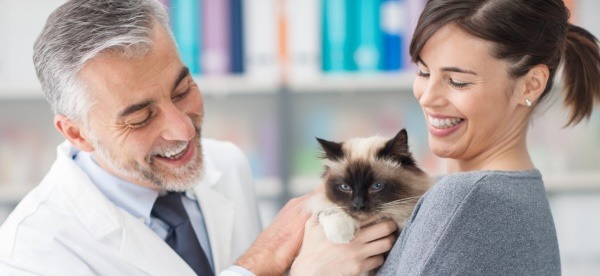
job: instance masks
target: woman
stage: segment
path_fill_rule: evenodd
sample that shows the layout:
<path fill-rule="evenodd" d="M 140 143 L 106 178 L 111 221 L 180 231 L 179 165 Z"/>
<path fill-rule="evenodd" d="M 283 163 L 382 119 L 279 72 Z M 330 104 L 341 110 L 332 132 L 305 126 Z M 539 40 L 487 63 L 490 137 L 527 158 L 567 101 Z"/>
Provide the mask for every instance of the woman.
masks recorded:
<path fill-rule="evenodd" d="M 517 0 L 431 0 L 427 4 L 418 22 L 410 48 L 410 54 L 418 69 L 413 88 L 428 123 L 430 148 L 439 157 L 446 158 L 448 173 L 420 201 L 378 274 L 387 275 L 559 275 L 561 271 L 556 233 L 541 174 L 532 162 L 526 147 L 527 129 L 532 112 L 551 92 L 556 71 L 562 63 L 564 103 L 571 110 L 568 125 L 573 125 L 590 116 L 594 103 L 600 101 L 600 56 L 597 41 L 589 32 L 568 23 L 569 13 L 561 0 L 521 1 Z M 304 257 L 301 251 L 297 261 L 301 262 Z"/>
<path fill-rule="evenodd" d="M 541 175 L 530 159 L 526 144 L 527 129 L 532 112 L 551 92 L 554 77 L 562 60 L 565 105 L 571 109 L 569 125 L 573 125 L 590 116 L 594 102 L 600 101 L 600 57 L 596 39 L 588 32 L 567 22 L 569 14 L 561 0 L 531 1 L 497 1 L 436 0 L 428 2 L 421 16 L 410 47 L 410 55 L 419 68 L 413 89 L 429 125 L 429 145 L 436 155 L 448 159 L 448 175 L 440 180 L 423 198 L 380 272 L 384 275 L 397 274 L 444 275 L 449 274 L 560 275 L 560 260 L 556 234 Z"/>

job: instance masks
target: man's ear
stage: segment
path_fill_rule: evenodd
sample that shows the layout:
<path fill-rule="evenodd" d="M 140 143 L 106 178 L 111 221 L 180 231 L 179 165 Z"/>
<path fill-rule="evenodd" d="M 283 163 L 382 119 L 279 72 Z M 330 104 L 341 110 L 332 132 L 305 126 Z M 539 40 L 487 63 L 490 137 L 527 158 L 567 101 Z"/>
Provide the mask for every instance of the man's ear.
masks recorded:
<path fill-rule="evenodd" d="M 59 114 L 54 117 L 54 125 L 57 130 L 68 140 L 77 148 L 82 151 L 91 152 L 95 150 L 95 149 L 81 125 L 79 123 L 69 119 L 63 115 Z"/>
<path fill-rule="evenodd" d="M 549 78 L 549 70 L 547 66 L 543 64 L 539 64 L 530 69 L 528 73 L 521 78 L 521 84 L 519 88 L 519 94 L 517 99 L 519 104 L 527 106 L 530 106 L 537 102 L 537 101 L 542 94 L 546 88 L 547 83 Z"/>

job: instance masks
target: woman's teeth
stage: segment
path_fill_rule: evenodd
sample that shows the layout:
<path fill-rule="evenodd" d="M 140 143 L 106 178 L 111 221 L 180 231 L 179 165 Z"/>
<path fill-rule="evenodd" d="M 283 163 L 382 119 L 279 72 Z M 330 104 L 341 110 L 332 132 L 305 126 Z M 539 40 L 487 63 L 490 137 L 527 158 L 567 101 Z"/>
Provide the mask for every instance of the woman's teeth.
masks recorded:
<path fill-rule="evenodd" d="M 430 117 L 428 118 L 430 123 L 434 128 L 441 129 L 449 128 L 457 125 L 463 121 L 463 119 L 461 118 L 436 118 Z"/>
<path fill-rule="evenodd" d="M 182 156 L 184 153 L 188 145 L 188 143 L 186 143 L 176 148 L 167 150 L 163 153 L 158 154 L 158 156 L 170 159 L 176 159 Z"/>

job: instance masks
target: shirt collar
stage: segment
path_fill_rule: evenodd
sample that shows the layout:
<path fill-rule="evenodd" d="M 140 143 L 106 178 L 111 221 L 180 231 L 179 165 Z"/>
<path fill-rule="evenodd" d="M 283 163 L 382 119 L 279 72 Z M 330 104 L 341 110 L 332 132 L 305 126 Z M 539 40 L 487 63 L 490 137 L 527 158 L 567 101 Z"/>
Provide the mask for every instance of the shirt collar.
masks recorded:
<path fill-rule="evenodd" d="M 94 185 L 112 202 L 116 205 L 137 218 L 143 219 L 144 223 L 148 225 L 151 221 L 150 214 L 156 199 L 159 195 L 158 191 L 149 188 L 134 184 L 118 177 L 108 172 L 97 164 L 90 153 L 79 151 L 73 158 L 75 162 L 89 177 Z"/>

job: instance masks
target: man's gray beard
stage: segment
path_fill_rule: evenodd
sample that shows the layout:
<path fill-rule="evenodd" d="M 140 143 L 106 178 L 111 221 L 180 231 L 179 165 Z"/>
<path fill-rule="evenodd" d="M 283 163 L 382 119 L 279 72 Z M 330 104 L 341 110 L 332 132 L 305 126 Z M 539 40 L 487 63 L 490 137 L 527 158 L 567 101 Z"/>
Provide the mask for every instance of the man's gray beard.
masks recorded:
<path fill-rule="evenodd" d="M 199 131 L 197 130 L 197 153 L 187 165 L 181 168 L 174 169 L 174 175 L 178 175 L 176 179 L 166 180 L 159 174 L 152 170 L 152 156 L 147 156 L 146 160 L 150 167 L 141 167 L 137 161 L 132 160 L 128 161 L 124 164 L 119 164 L 114 162 L 114 155 L 101 143 L 93 138 L 92 142 L 100 158 L 114 171 L 123 176 L 139 180 L 143 182 L 148 182 L 167 191 L 185 191 L 196 186 L 202 178 L 204 172 L 203 153 Z M 193 143 L 193 139 L 190 143 Z M 191 144 L 188 146 L 194 146 Z"/>

